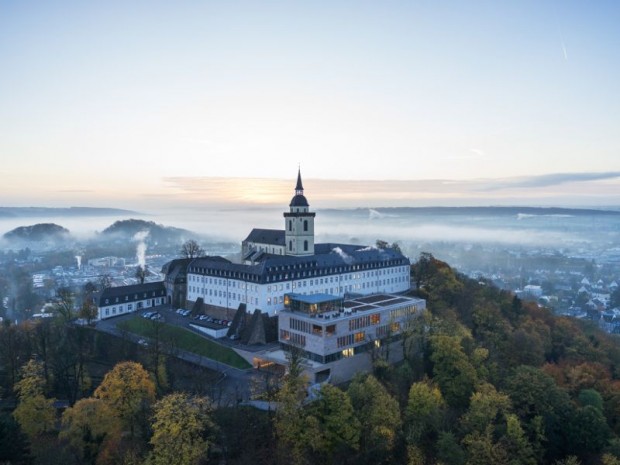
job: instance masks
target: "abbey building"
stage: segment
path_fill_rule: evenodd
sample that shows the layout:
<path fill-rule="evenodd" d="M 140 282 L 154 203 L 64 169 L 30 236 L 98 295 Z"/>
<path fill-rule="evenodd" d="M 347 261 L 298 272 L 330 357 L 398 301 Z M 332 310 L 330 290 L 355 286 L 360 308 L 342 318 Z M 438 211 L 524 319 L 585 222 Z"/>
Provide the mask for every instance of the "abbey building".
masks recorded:
<path fill-rule="evenodd" d="M 235 263 L 221 257 L 206 257 L 193 260 L 187 269 L 187 291 L 188 309 L 192 304 L 200 301 L 208 307 L 217 307 L 228 310 L 238 310 L 242 304 L 249 313 L 259 310 L 273 317 L 285 309 L 285 295 L 292 294 L 308 296 L 320 294 L 343 298 L 376 294 L 390 294 L 406 292 L 410 287 L 410 261 L 398 251 L 390 248 L 382 249 L 370 246 L 330 243 L 315 243 L 315 217 L 305 196 L 301 176 L 299 172 L 296 185 L 288 210 L 283 214 L 284 224 L 283 230 L 263 229 L 253 229 L 242 243 L 241 262 Z"/>

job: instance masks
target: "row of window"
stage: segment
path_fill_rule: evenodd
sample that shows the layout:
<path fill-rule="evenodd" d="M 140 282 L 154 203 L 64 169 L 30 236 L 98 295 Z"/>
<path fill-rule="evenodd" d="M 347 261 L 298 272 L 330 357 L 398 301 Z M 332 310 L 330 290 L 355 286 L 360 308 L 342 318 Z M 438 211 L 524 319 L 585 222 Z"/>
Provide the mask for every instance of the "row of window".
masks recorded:
<path fill-rule="evenodd" d="M 280 340 L 285 341 L 293 345 L 300 347 L 305 347 L 306 343 L 306 337 L 303 335 L 295 333 L 292 333 L 286 330 L 280 329 Z"/>
<path fill-rule="evenodd" d="M 307 333 L 312 333 L 311 326 L 310 322 L 299 320 L 294 318 L 290 318 L 289 323 L 289 325 L 290 329 Z"/>
<path fill-rule="evenodd" d="M 399 266 L 405 264 L 405 260 L 400 259 L 387 262 L 373 262 L 356 265 L 322 268 L 316 268 L 316 262 L 308 262 L 291 265 L 271 266 L 265 270 L 271 275 L 266 276 L 268 281 L 279 281 L 297 278 L 348 273 L 356 271 L 377 269 L 375 275 L 389 273 L 398 273 L 409 274 L 408 266 Z M 189 273 L 204 275 L 219 276 L 247 281 L 258 282 L 261 280 L 261 276 L 244 272 L 214 269 L 199 267 L 190 267 Z M 292 273 L 277 273 L 279 271 L 293 271 Z M 307 270 L 309 271 L 294 271 L 296 270 Z"/>
<path fill-rule="evenodd" d="M 400 332 L 401 326 L 399 322 L 393 322 L 393 323 L 377 327 L 376 330 L 376 336 L 379 338 L 384 338 L 395 334 Z"/>
<path fill-rule="evenodd" d="M 346 273 L 333 275 L 337 279 L 340 275 L 344 280 L 367 278 L 375 276 L 381 276 L 389 274 L 398 274 L 409 277 L 409 274 L 406 267 L 399 267 L 397 268 L 393 267 L 391 268 L 387 268 L 360 273 Z M 307 272 L 305 271 L 272 275 L 268 275 L 265 280 L 268 282 L 279 281 L 291 279 L 296 279 L 331 274 L 333 274 L 324 272 L 326 270 L 319 270 L 319 272 L 311 270 Z"/>
<path fill-rule="evenodd" d="M 125 307 L 124 305 L 114 306 L 102 309 L 102 317 L 108 317 L 122 314 L 127 313 L 134 311 L 134 303 L 130 303 Z M 165 300 L 164 298 L 157 298 L 152 301 L 148 300 L 145 302 L 140 301 L 136 303 L 135 309 L 138 310 L 145 307 L 149 307 L 151 303 L 155 306 L 164 304 Z"/>
<path fill-rule="evenodd" d="M 258 288 L 258 285 L 246 283 L 242 281 L 238 281 L 201 276 L 193 275 L 189 275 L 189 281 L 198 283 L 209 284 L 215 286 L 238 288 L 243 290 L 256 291 Z"/>
<path fill-rule="evenodd" d="M 376 314 L 367 315 L 357 318 L 349 320 L 349 330 L 355 330 L 370 326 L 371 325 L 376 325 L 380 323 L 380 313 L 374 313 Z"/>
<path fill-rule="evenodd" d="M 361 331 L 349 335 L 343 336 L 337 338 L 337 347 L 342 348 L 340 347 L 345 347 L 350 346 L 354 344 L 359 343 L 364 341 L 366 336 L 365 331 Z"/>
<path fill-rule="evenodd" d="M 143 293 L 143 297 L 139 297 L 137 293 L 133 295 L 132 301 L 133 300 L 134 301 L 140 299 L 138 298 L 143 298 L 145 299 L 151 297 L 155 297 L 156 295 L 160 295 L 160 296 L 165 294 L 165 293 L 164 289 L 160 291 L 152 291 L 151 296 L 149 296 L 147 292 Z M 107 305 L 111 304 L 109 303 L 119 303 L 121 298 L 119 297 L 115 297 L 117 298 L 111 299 L 105 299 L 104 303 Z M 123 298 L 125 302 L 129 301 L 131 295 L 127 295 Z M 115 301 L 111 302 L 111 300 Z"/>
<path fill-rule="evenodd" d="M 193 286 L 189 286 L 190 295 L 188 296 L 188 300 L 195 301 L 198 297 L 202 297 L 205 299 L 209 297 L 224 299 L 228 299 L 233 301 L 232 306 L 235 306 L 235 302 L 258 304 L 258 300 L 256 297 L 248 296 L 247 300 L 244 294 L 211 289 L 199 288 Z M 212 299 L 209 303 L 213 303 Z M 283 296 L 282 301 L 283 303 Z"/>
<path fill-rule="evenodd" d="M 395 309 L 390 311 L 390 319 L 393 320 L 401 319 L 407 317 L 409 317 L 416 314 L 417 308 L 414 304 L 406 307 Z"/>
<path fill-rule="evenodd" d="M 316 353 L 304 350 L 302 353 L 303 358 L 324 364 L 330 363 L 346 358 L 370 351 L 381 346 L 381 339 L 376 339 L 362 344 L 359 344 L 353 347 L 344 348 L 333 353 L 324 356 Z M 284 342 L 281 347 L 286 351 L 290 347 Z M 393 337 L 392 341 L 396 341 L 400 339 L 400 334 Z"/>
<path fill-rule="evenodd" d="M 114 306 L 110 309 L 106 308 L 104 312 L 104 316 L 108 317 L 109 316 L 113 316 L 119 314 L 119 315 L 124 313 L 133 311 L 133 305 L 129 303 L 125 312 L 124 308 L 121 304 L 118 309 L 118 314 L 117 312 L 117 308 L 118 307 Z"/>

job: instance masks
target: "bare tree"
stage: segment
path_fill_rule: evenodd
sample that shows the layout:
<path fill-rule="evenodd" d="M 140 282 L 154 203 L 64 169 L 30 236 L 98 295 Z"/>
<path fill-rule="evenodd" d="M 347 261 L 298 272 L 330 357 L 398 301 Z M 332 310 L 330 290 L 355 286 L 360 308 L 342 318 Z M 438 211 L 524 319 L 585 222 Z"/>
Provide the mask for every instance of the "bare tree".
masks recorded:
<path fill-rule="evenodd" d="M 145 278 L 147 274 L 147 269 L 146 265 L 142 266 L 143 265 L 139 265 L 137 268 L 135 276 L 140 282 L 140 284 L 144 284 Z"/>
<path fill-rule="evenodd" d="M 190 239 L 183 244 L 180 253 L 184 258 L 191 258 L 189 259 L 200 257 L 205 255 L 205 250 L 199 245 L 197 241 Z"/>
<path fill-rule="evenodd" d="M 54 310 L 62 317 L 65 322 L 71 321 L 75 315 L 75 297 L 73 293 L 68 287 L 62 287 L 56 290 L 57 297 L 56 302 L 54 305 Z"/>
<path fill-rule="evenodd" d="M 102 290 L 112 287 L 112 278 L 110 274 L 106 273 L 102 275 L 100 275 L 98 285 L 99 289 Z"/>

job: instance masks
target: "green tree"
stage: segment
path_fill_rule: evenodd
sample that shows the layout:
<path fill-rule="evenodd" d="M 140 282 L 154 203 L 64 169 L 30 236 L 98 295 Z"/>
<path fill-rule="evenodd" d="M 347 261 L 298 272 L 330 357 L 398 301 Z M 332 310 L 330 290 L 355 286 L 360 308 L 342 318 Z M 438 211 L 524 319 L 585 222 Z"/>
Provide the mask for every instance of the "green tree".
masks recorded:
<path fill-rule="evenodd" d="M 475 432 L 484 433 L 489 427 L 493 433 L 495 428 L 499 423 L 503 423 L 505 415 L 509 412 L 511 406 L 509 397 L 505 394 L 497 392 L 494 386 L 484 382 L 471 397 L 469 408 L 462 418 L 461 423 L 462 427 L 466 432 L 471 433 Z"/>
<path fill-rule="evenodd" d="M 483 464 L 504 465 L 509 465 L 509 459 L 508 454 L 502 445 L 494 441 L 491 431 L 488 429 L 483 432 L 477 431 L 471 434 L 466 435 L 463 440 L 467 453 L 467 465 L 479 465 Z"/>
<path fill-rule="evenodd" d="M 584 407 L 588 405 L 592 406 L 602 413 L 603 411 L 603 400 L 599 392 L 594 389 L 584 389 L 579 392 L 578 398 L 580 405 Z"/>
<path fill-rule="evenodd" d="M 306 379 L 302 376 L 301 353 L 298 349 L 294 348 L 288 353 L 289 370 L 283 381 L 282 386 L 276 396 L 278 407 L 273 421 L 279 462 L 296 465 L 307 463 L 308 442 L 306 439 L 309 433 L 306 427 L 306 412 L 302 407 L 305 396 Z"/>
<path fill-rule="evenodd" d="M 33 461 L 30 452 L 30 445 L 27 436 L 21 430 L 18 423 L 9 415 L 0 415 L 0 463 L 6 464 L 25 465 L 30 465 Z"/>
<path fill-rule="evenodd" d="M 84 463 L 95 464 L 100 451 L 105 441 L 120 433 L 119 419 L 115 417 L 111 409 L 102 400 L 94 398 L 80 399 L 73 407 L 66 410 L 62 417 L 62 429 L 59 435 L 60 439 L 66 440 L 74 450 L 76 454 Z"/>
<path fill-rule="evenodd" d="M 150 441 L 153 448 L 149 458 L 149 463 L 156 465 L 186 465 L 197 464 L 206 458 L 210 443 L 209 437 L 215 427 L 211 419 L 211 406 L 209 400 L 204 397 L 192 397 L 183 393 L 174 393 L 164 397 L 155 404 L 152 428 L 153 435 Z"/>
<path fill-rule="evenodd" d="M 599 453 L 607 443 L 610 436 L 610 430 L 602 411 L 591 405 L 587 405 L 577 409 L 567 428 L 570 449 L 575 455 L 583 457 L 590 453 Z"/>
<path fill-rule="evenodd" d="M 510 459 L 510 465 L 536 465 L 536 461 L 534 449 L 528 440 L 517 416 L 513 414 L 509 414 L 505 416 L 506 422 L 506 431 L 504 436 L 500 440 Z"/>
<path fill-rule="evenodd" d="M 128 428 L 133 436 L 136 429 L 143 426 L 148 414 L 149 409 L 155 398 L 155 385 L 144 368 L 139 363 L 126 361 L 119 363 L 110 371 L 106 374 L 102 382 L 94 393 L 94 397 L 104 401 L 121 421 L 124 428 Z"/>
<path fill-rule="evenodd" d="M 452 407 L 463 408 L 467 407 L 470 397 L 474 390 L 477 380 L 477 375 L 476 370 L 463 350 L 458 336 L 451 336 L 441 334 L 430 337 L 431 353 L 430 359 L 433 363 L 433 379 L 438 384 L 447 403 Z"/>
<path fill-rule="evenodd" d="M 463 465 L 466 460 L 466 455 L 455 436 L 452 432 L 441 432 L 436 443 L 437 457 L 440 463 L 447 465 Z"/>
<path fill-rule="evenodd" d="M 507 395 L 497 392 L 493 385 L 485 383 L 479 386 L 476 392 L 472 395 L 468 409 L 461 419 L 461 428 L 466 433 L 463 439 L 468 455 L 468 463 L 472 464 L 485 463 L 491 463 L 496 464 L 509 463 L 509 453 L 505 443 L 496 440 L 505 424 L 505 418 L 510 408 L 510 401 Z"/>
<path fill-rule="evenodd" d="M 514 411 L 519 418 L 528 438 L 534 449 L 538 461 L 542 461 L 545 454 L 551 462 L 563 456 L 567 448 L 565 428 L 572 416 L 570 399 L 566 392 L 557 386 L 553 378 L 537 368 L 523 365 L 517 368 L 505 381 L 505 391 L 509 396 L 512 402 Z"/>
<path fill-rule="evenodd" d="M 347 393 L 329 384 L 325 384 L 321 388 L 318 399 L 310 405 L 306 425 L 309 431 L 312 431 L 310 446 L 320 460 L 329 463 L 340 464 L 346 461 L 354 451 L 358 450 L 361 428 L 360 423 L 356 417 L 349 397 Z"/>
<path fill-rule="evenodd" d="M 356 416 L 361 425 L 360 450 L 366 456 L 370 463 L 378 463 L 387 458 L 394 447 L 401 424 L 400 412 L 398 402 L 390 395 L 382 384 L 372 375 L 358 376 L 352 381 L 347 391 Z"/>
<path fill-rule="evenodd" d="M 424 447 L 427 451 L 432 442 L 435 434 L 440 429 L 446 405 L 441 392 L 438 387 L 428 380 L 424 380 L 413 384 L 410 389 L 405 414 L 404 427 L 408 443 L 417 447 Z"/>

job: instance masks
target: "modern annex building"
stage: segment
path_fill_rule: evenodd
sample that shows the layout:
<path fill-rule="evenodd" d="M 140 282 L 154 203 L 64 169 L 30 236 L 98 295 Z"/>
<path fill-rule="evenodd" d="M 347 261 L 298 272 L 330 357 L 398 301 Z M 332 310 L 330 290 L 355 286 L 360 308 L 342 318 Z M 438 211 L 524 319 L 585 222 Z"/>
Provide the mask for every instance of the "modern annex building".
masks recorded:
<path fill-rule="evenodd" d="M 354 297 L 347 299 L 322 294 L 306 295 L 291 294 L 286 296 L 286 309 L 278 317 L 279 340 L 283 349 L 288 350 L 292 347 L 298 348 L 304 360 L 303 366 L 305 373 L 312 382 L 332 381 L 336 383 L 350 380 L 358 371 L 371 371 L 374 358 L 382 357 L 392 363 L 403 359 L 402 334 L 410 329 L 411 322 L 426 309 L 426 300 L 399 295 L 379 294 Z M 284 351 L 273 351 L 261 354 L 257 362 L 263 364 L 267 363 L 286 364 L 286 356 Z"/>
<path fill-rule="evenodd" d="M 284 230 L 254 229 L 242 243 L 242 263 L 234 263 L 221 257 L 207 257 L 196 259 L 190 263 L 187 273 L 187 309 L 197 302 L 203 302 L 208 308 L 235 311 L 244 305 L 248 314 L 258 310 L 271 316 L 278 315 L 285 307 L 285 296 L 289 294 L 306 295 L 326 294 L 339 297 L 402 293 L 410 289 L 410 261 L 397 250 L 356 245 L 327 243 L 315 244 L 314 212 L 310 211 L 309 204 L 305 196 L 301 176 L 299 172 L 295 192 L 289 206 L 289 211 L 284 213 Z"/>

